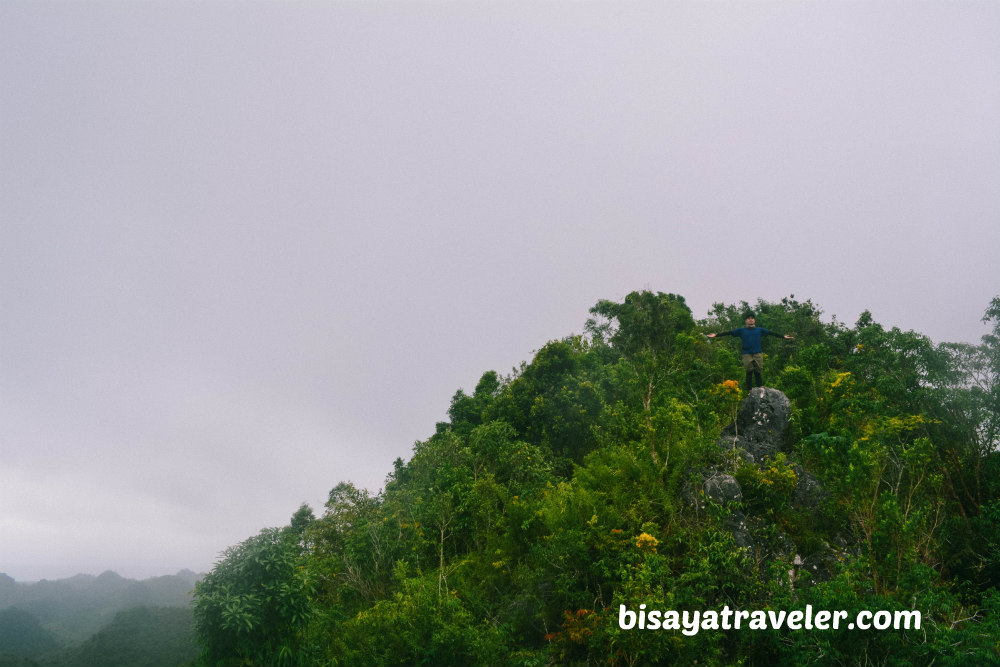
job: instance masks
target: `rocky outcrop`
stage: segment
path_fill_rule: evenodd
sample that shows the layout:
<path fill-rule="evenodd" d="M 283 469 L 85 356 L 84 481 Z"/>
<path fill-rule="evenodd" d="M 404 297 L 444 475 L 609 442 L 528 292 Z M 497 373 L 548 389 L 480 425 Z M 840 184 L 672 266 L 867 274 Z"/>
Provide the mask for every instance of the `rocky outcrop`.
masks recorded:
<path fill-rule="evenodd" d="M 741 502 L 743 498 L 741 487 L 733 475 L 720 470 L 708 470 L 701 474 L 701 489 L 704 493 L 699 493 L 690 484 L 686 484 L 683 490 L 683 495 L 689 506 L 696 508 L 698 512 L 706 510 L 706 499 L 725 506 Z M 736 507 L 732 507 L 724 525 L 732 534 L 737 547 L 750 548 L 754 546 L 749 529 L 746 515 Z"/>
<path fill-rule="evenodd" d="M 759 387 L 751 390 L 740 406 L 735 422 L 724 430 L 719 444 L 727 449 L 738 447 L 748 454 L 745 458 L 754 462 L 760 462 L 780 452 L 790 452 L 790 428 L 791 404 L 786 395 L 777 389 Z"/>
<path fill-rule="evenodd" d="M 793 540 L 781 528 L 776 531 L 771 519 L 760 516 L 748 516 L 744 513 L 742 488 L 733 473 L 740 460 L 762 467 L 779 453 L 791 454 L 791 403 L 785 394 L 773 388 L 754 388 L 740 406 L 735 422 L 727 427 L 718 441 L 719 447 L 734 453 L 717 466 L 701 470 L 696 483 L 685 485 L 684 496 L 689 504 L 698 511 L 703 511 L 709 501 L 729 508 L 725 526 L 732 533 L 735 546 L 754 550 L 762 561 L 779 560 L 794 564 L 789 574 L 791 583 L 806 578 L 811 581 L 828 578 L 833 571 L 837 550 L 827 545 L 813 553 L 800 554 Z M 797 483 L 790 500 L 796 510 L 816 515 L 829 495 L 814 476 L 793 462 Z"/>

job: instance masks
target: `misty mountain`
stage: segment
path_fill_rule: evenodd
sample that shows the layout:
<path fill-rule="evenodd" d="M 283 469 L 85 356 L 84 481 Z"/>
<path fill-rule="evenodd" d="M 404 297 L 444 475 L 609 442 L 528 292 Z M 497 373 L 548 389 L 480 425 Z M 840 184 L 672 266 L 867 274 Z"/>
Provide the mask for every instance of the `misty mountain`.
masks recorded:
<path fill-rule="evenodd" d="M 54 667 L 152 667 L 189 664 L 197 657 L 198 650 L 193 637 L 193 610 L 189 607 L 138 607 L 117 613 L 112 621 L 83 643 L 43 660 L 42 664 Z"/>
<path fill-rule="evenodd" d="M 139 581 L 125 578 L 109 570 L 97 576 L 80 574 L 70 578 L 26 583 L 17 582 L 5 574 L 0 574 L 0 611 L 14 607 L 31 615 L 61 643 L 71 643 L 83 641 L 112 621 L 118 612 L 135 607 L 188 607 L 191 600 L 190 594 L 199 576 L 187 569 L 174 574 Z M 0 644 L 0 653 L 6 649 Z"/>
<path fill-rule="evenodd" d="M 191 592 L 200 576 L 187 569 L 175 574 L 138 581 L 125 578 L 110 570 L 97 576 L 81 574 L 61 580 L 22 583 L 0 573 L 0 666 L 13 665 L 28 667 L 35 665 L 142 665 L 183 664 L 191 662 L 197 653 L 192 634 Z"/>

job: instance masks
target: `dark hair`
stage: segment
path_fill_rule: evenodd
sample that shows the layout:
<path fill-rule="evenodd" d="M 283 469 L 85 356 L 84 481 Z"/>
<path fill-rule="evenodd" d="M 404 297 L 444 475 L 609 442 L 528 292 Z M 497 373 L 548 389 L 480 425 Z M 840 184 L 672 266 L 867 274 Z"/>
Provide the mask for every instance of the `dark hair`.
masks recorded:
<path fill-rule="evenodd" d="M 755 314 L 752 312 L 748 312 L 744 315 L 744 319 L 754 318 L 755 320 Z"/>

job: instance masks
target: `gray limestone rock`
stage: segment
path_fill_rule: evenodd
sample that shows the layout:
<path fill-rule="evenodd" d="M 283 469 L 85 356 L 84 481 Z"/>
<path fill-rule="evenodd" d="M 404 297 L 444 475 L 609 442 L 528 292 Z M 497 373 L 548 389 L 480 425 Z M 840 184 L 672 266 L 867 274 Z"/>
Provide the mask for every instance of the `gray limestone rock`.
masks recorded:
<path fill-rule="evenodd" d="M 753 540 L 748 528 L 746 515 L 742 512 L 738 510 L 734 510 L 730 515 L 726 521 L 726 528 L 732 533 L 736 547 L 747 548 L 754 548 Z"/>
<path fill-rule="evenodd" d="M 733 475 L 721 472 L 716 472 L 705 480 L 704 485 L 705 494 L 714 501 L 721 503 L 738 502 L 742 500 L 742 491 L 737 481 Z"/>
<path fill-rule="evenodd" d="M 726 428 L 719 444 L 725 446 L 729 442 L 733 443 L 727 448 L 738 447 L 748 452 L 756 461 L 762 461 L 780 452 L 790 451 L 789 440 L 791 408 L 790 401 L 784 393 L 773 388 L 759 387 L 751 390 L 740 406 L 735 423 Z"/>
<path fill-rule="evenodd" d="M 792 502 L 795 507 L 807 510 L 812 513 L 817 512 L 825 499 L 829 496 L 829 492 L 823 489 L 818 479 L 796 463 L 793 467 L 798 480 L 792 495 Z"/>

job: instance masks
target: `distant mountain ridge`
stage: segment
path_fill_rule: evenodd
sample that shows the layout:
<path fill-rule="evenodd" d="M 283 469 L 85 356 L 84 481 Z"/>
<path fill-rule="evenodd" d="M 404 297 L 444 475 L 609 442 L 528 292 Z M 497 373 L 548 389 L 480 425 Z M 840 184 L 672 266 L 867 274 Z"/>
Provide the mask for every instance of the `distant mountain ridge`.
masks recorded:
<path fill-rule="evenodd" d="M 135 607 L 189 607 L 191 600 L 191 593 L 201 576 L 187 569 L 174 574 L 141 580 L 127 579 L 110 570 L 96 576 L 79 574 L 69 578 L 25 583 L 17 582 L 6 574 L 0 574 L 0 612 L 14 607 L 35 617 L 43 628 L 63 643 L 83 641 L 112 621 L 117 613 Z"/>

